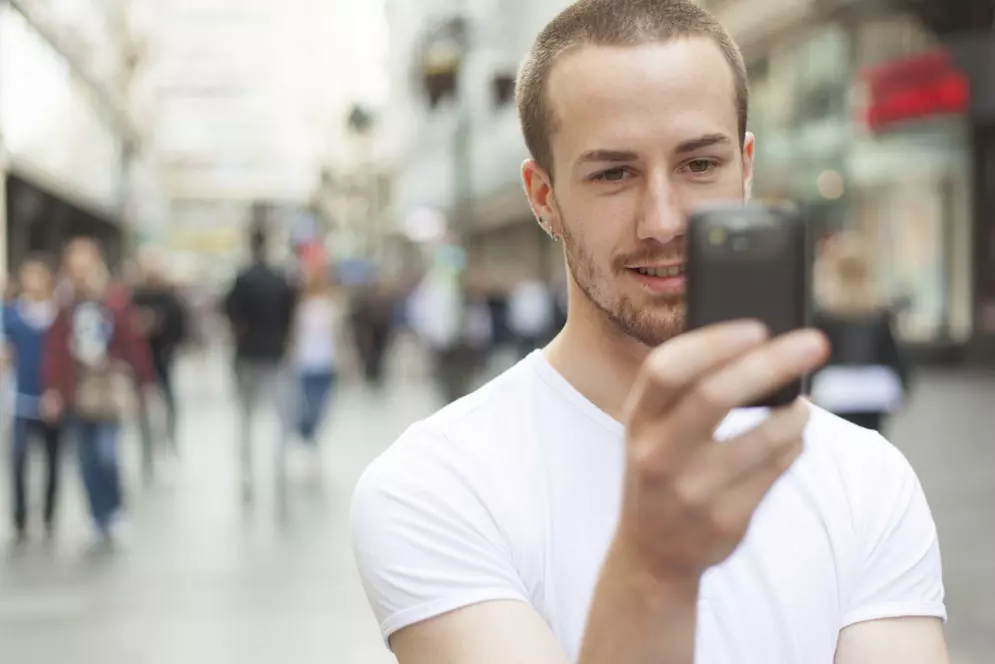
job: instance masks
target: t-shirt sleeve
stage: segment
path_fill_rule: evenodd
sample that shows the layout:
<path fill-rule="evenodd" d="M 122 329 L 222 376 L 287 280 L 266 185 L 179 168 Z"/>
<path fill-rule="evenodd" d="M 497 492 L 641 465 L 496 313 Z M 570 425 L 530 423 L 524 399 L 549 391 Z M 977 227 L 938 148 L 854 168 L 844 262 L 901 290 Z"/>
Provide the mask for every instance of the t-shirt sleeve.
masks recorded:
<path fill-rule="evenodd" d="M 405 433 L 395 446 L 370 466 L 359 481 L 353 498 L 351 519 L 354 551 L 362 582 L 386 642 L 398 630 L 458 609 L 488 601 L 513 600 L 528 602 L 527 593 L 514 564 L 510 546 L 494 517 L 494 507 L 481 497 L 475 475 L 479 468 L 433 428 L 421 423 Z"/>
<path fill-rule="evenodd" d="M 859 495 L 854 502 L 854 524 L 857 540 L 853 593 L 846 607 L 843 626 L 879 619 L 906 617 L 937 617 L 946 620 L 941 560 L 936 528 L 921 485 L 913 469 L 903 455 L 893 446 L 879 436 L 866 442 L 871 448 L 863 474 Z"/>

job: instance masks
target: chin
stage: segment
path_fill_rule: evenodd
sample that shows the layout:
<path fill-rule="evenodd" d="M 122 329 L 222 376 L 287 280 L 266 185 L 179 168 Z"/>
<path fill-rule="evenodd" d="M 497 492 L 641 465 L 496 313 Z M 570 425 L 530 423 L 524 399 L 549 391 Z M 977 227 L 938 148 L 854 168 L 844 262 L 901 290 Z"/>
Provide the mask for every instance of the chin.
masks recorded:
<path fill-rule="evenodd" d="M 641 308 L 622 306 L 609 316 L 615 326 L 622 334 L 650 347 L 655 347 L 684 332 L 686 325 L 685 304 L 681 301 L 654 305 Z"/>

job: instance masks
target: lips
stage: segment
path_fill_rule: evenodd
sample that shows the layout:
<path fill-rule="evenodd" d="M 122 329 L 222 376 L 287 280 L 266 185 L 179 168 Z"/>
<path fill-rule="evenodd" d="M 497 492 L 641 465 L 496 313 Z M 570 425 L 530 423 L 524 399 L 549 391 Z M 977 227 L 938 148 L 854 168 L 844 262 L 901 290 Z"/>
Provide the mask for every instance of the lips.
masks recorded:
<path fill-rule="evenodd" d="M 684 265 L 673 265 L 675 266 L 653 267 L 643 267 L 629 268 L 642 275 L 645 276 L 660 278 L 684 276 Z"/>

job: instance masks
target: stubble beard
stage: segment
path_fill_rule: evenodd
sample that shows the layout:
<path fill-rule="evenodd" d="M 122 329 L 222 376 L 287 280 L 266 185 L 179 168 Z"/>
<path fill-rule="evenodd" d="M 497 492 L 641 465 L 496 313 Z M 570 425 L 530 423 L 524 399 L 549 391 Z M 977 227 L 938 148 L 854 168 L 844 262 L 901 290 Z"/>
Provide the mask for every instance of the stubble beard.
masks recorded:
<path fill-rule="evenodd" d="M 600 273 L 590 255 L 569 231 L 569 224 L 563 224 L 563 239 L 566 250 L 567 265 L 574 281 L 586 298 L 601 314 L 608 328 L 617 332 L 619 336 L 629 338 L 649 347 L 655 347 L 683 332 L 686 324 L 684 296 L 672 296 L 665 299 L 659 298 L 645 306 L 640 306 L 625 295 L 612 293 L 610 285 L 615 275 Z"/>

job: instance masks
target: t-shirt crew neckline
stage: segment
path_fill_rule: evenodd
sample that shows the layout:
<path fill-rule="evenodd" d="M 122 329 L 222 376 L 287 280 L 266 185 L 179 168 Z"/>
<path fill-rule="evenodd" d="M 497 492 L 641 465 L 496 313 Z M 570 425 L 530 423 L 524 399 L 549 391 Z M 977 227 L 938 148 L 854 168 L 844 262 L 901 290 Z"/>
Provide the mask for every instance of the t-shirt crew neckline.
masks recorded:
<path fill-rule="evenodd" d="M 625 436 L 625 425 L 612 417 L 583 395 L 552 366 L 541 349 L 532 352 L 525 360 L 538 377 L 557 395 L 578 411 L 612 435 L 621 438 Z M 760 423 L 771 413 L 768 408 L 740 408 L 733 411 L 719 424 L 714 433 L 717 439 L 723 440 L 735 433 Z"/>
<path fill-rule="evenodd" d="M 609 415 L 580 392 L 550 364 L 541 348 L 532 352 L 527 358 L 527 362 L 538 377 L 556 394 L 588 418 L 614 436 L 624 436 L 625 428 L 623 424 Z"/>

